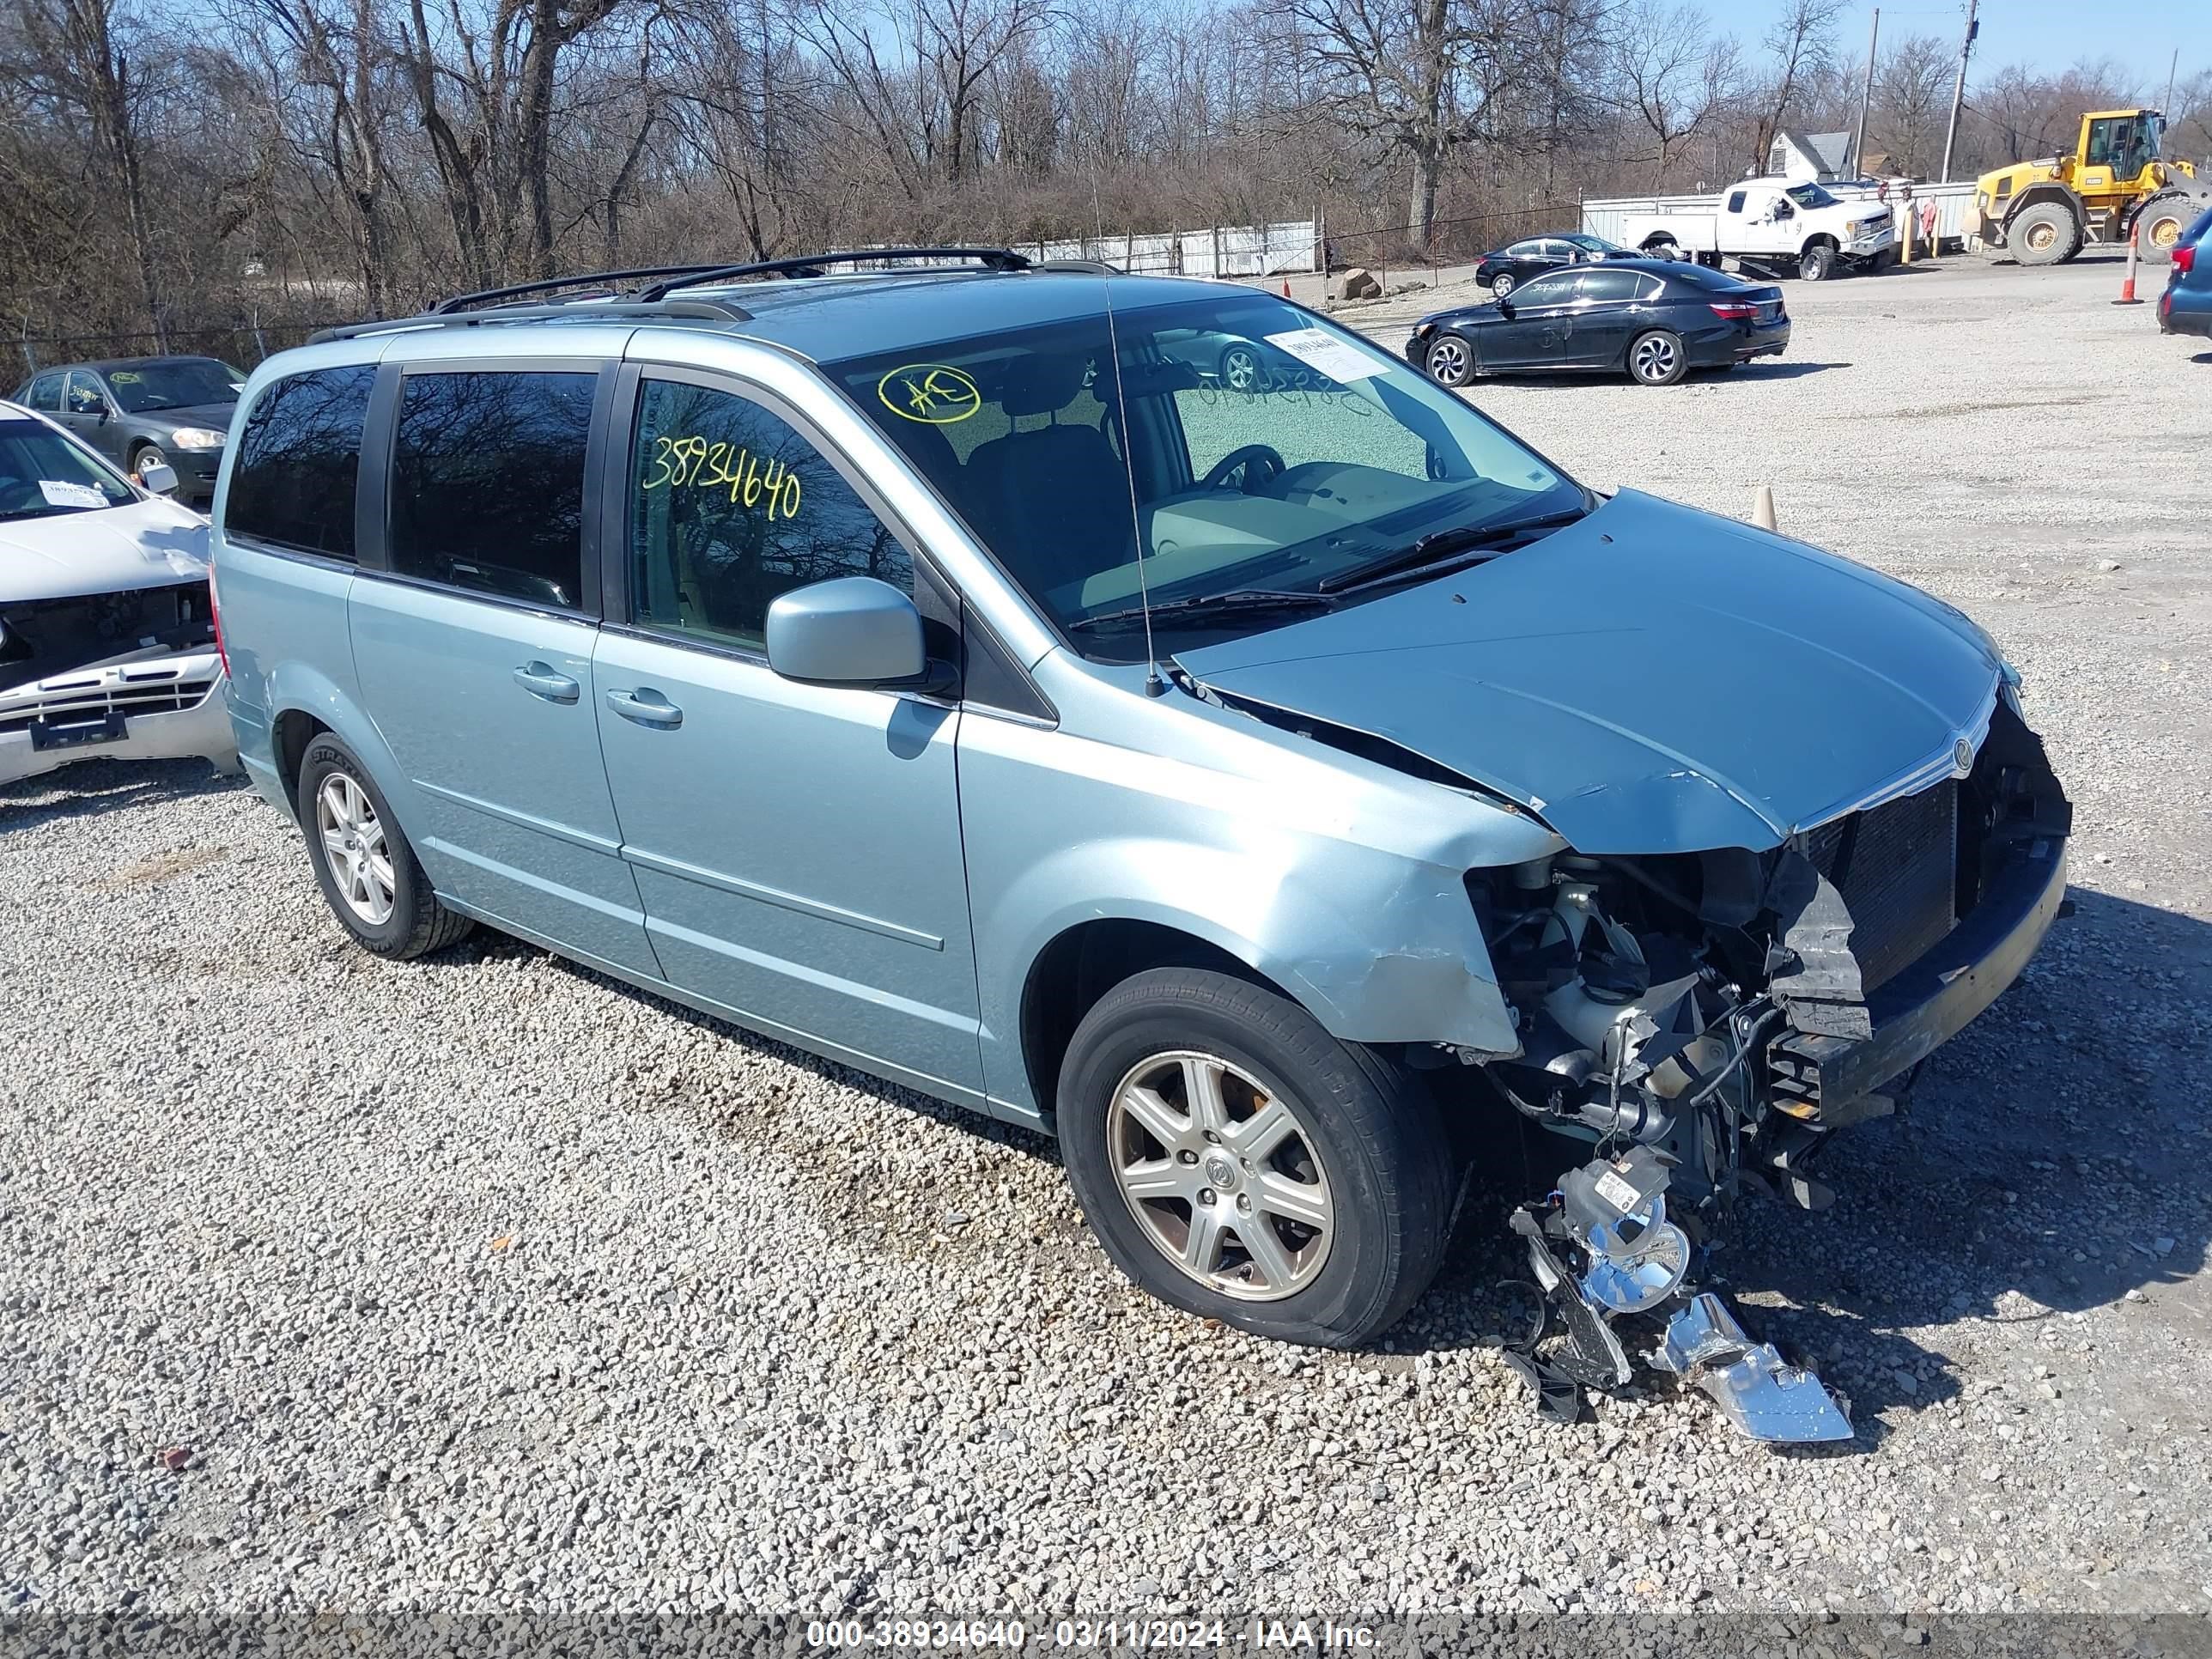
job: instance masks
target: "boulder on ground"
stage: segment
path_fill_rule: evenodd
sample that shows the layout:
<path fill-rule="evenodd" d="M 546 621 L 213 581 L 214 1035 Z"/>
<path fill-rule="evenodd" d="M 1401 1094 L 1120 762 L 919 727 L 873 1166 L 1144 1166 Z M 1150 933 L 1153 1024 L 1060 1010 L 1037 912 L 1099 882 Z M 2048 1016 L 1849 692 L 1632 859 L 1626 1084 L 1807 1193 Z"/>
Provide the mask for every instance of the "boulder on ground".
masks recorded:
<path fill-rule="evenodd" d="M 1339 297 L 1348 300 L 1380 298 L 1382 295 L 1382 288 L 1376 277 L 1366 268 L 1354 268 L 1343 274 L 1339 289 Z"/>

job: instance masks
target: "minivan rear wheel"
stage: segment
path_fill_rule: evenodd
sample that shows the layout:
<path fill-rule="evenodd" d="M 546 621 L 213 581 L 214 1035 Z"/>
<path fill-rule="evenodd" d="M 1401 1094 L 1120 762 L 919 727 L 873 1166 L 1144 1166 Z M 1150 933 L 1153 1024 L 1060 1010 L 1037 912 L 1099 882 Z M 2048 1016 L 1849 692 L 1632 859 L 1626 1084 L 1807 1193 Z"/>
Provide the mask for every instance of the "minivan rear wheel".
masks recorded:
<path fill-rule="evenodd" d="M 302 757 L 295 801 L 316 878 L 334 915 L 359 945 L 376 955 L 395 960 L 410 959 L 454 944 L 472 930 L 474 922 L 441 904 L 383 796 L 356 757 L 337 740 L 325 735 L 311 741 Z"/>
<path fill-rule="evenodd" d="M 1158 969 L 1133 976 L 1107 993 L 1079 1024 L 1062 1066 L 1057 1096 L 1058 1128 L 1072 1186 L 1108 1255 L 1140 1287 L 1172 1305 L 1271 1338 L 1337 1347 L 1361 1345 L 1399 1321 L 1435 1276 L 1447 1238 L 1455 1160 L 1432 1103 L 1371 1050 L 1336 1042 L 1304 1008 L 1272 991 L 1210 969 Z"/>

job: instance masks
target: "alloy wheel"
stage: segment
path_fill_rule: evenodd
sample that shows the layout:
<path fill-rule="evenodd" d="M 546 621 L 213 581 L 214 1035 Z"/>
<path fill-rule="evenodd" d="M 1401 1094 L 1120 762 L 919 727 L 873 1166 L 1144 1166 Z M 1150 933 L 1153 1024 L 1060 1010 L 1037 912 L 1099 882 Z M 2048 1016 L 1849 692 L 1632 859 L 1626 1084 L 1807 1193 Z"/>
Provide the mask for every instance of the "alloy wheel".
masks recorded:
<path fill-rule="evenodd" d="M 1510 273 L 1501 273 L 1492 280 L 1491 290 L 1495 297 L 1502 299 L 1510 295 L 1516 285 L 1516 280 Z"/>
<path fill-rule="evenodd" d="M 1468 379 L 1471 366 L 1467 348 L 1457 337 L 1443 334 L 1430 346 L 1427 361 L 1428 371 L 1438 383 L 1451 386 L 1461 386 Z"/>
<path fill-rule="evenodd" d="M 1224 354 L 1220 367 L 1220 379 L 1228 388 L 1237 392 L 1249 392 L 1254 390 L 1259 377 L 1259 364 L 1255 355 L 1248 349 L 1233 347 Z"/>
<path fill-rule="evenodd" d="M 347 908 L 365 925 L 380 928 L 391 917 L 394 905 L 394 874 L 384 826 L 365 790 L 356 780 L 343 771 L 332 771 L 321 783 L 316 795 L 317 825 L 334 883 Z"/>
<path fill-rule="evenodd" d="M 1174 1050 L 1150 1056 L 1125 1075 L 1114 1092 L 1107 1127 L 1107 1148 L 1115 1182 L 1147 1237 L 1181 1273 L 1219 1293 L 1249 1301 L 1281 1301 L 1310 1284 L 1327 1260 L 1335 1230 L 1332 1191 L 1312 1137 L 1291 1105 L 1218 1055 Z"/>
<path fill-rule="evenodd" d="M 1637 342 L 1632 364 L 1638 379 L 1650 382 L 1662 381 L 1674 374 L 1678 361 L 1677 349 L 1671 340 L 1657 336 L 1649 336 Z"/>

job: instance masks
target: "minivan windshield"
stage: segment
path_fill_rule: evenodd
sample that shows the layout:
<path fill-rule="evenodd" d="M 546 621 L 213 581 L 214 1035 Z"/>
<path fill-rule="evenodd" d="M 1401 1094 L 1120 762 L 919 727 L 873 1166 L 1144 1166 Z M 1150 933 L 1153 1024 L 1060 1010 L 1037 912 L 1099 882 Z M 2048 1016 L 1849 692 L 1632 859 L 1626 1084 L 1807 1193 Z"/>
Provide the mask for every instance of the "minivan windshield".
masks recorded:
<path fill-rule="evenodd" d="M 1103 310 L 1033 327 L 830 363 L 827 372 L 966 520 L 1006 570 L 1085 654 L 1109 661 L 1142 659 L 1140 592 L 1148 596 L 1157 631 L 1182 646 L 1273 626 L 1297 612 L 1360 602 L 1389 581 L 1481 546 L 1502 550 L 1586 509 L 1583 490 L 1463 401 L 1358 337 L 1261 292 L 1190 300 L 1188 286 L 1162 284 L 1170 297 L 1148 301 L 1140 280 L 1113 283 L 1113 325 Z"/>
<path fill-rule="evenodd" d="M 241 373 L 214 359 L 184 358 L 140 362 L 108 370 L 106 377 L 116 398 L 125 412 L 136 414 L 170 409 L 234 403 L 246 377 Z"/>
<path fill-rule="evenodd" d="M 0 420 L 0 522 L 38 519 L 123 506 L 135 499 L 131 488 L 90 454 L 42 422 L 20 417 Z"/>

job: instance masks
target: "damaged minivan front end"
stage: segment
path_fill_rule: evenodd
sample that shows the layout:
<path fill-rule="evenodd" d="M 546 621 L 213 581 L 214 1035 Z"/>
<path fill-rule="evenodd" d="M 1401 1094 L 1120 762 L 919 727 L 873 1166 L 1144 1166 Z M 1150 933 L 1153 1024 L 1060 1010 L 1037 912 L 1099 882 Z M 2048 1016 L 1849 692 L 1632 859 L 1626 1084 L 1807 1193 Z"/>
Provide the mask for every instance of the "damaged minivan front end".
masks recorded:
<path fill-rule="evenodd" d="M 1894 1109 L 1888 1087 L 1990 1003 L 2017 976 L 2063 904 L 2069 806 L 2032 732 L 2002 705 L 1984 744 L 1962 771 L 1921 790 L 1791 835 L 1781 846 L 1630 858 L 1565 854 L 1470 876 L 1470 887 L 1522 1043 L 1511 1057 L 1468 1055 L 1515 1109 L 1553 1133 L 1589 1143 L 1590 1159 L 1512 1216 L 1539 1285 L 1563 1316 L 1565 1346 L 1519 1361 L 1560 1409 L 1576 1385 L 1616 1387 L 1629 1382 L 1637 1360 L 1694 1377 L 1741 1429 L 1765 1440 L 1848 1438 L 1850 1425 L 1817 1381 L 1745 1335 L 1717 1296 L 1698 1289 L 1698 1249 L 1741 1196 L 1765 1196 L 1819 1211 L 1834 1197 L 1814 1172 L 1836 1132 Z"/>
<path fill-rule="evenodd" d="M 2015 980 L 2063 906 L 2070 806 L 2020 707 L 2016 677 L 1976 627 L 1935 600 L 1829 555 L 1626 494 L 1546 541 L 1543 559 L 1502 559 L 1345 617 L 1328 617 L 1181 659 L 1206 695 L 1276 727 L 1408 768 L 1548 824 L 1561 850 L 1465 876 L 1512 1047 L 1433 1044 L 1449 1091 L 1458 1072 L 1558 1139 L 1565 1171 L 1510 1214 L 1549 1314 L 1510 1355 L 1549 1413 L 1572 1419 L 1585 1389 L 1620 1389 L 1648 1367 L 1693 1381 L 1747 1434 L 1784 1443 L 1849 1438 L 1847 1413 L 1817 1379 L 1749 1334 L 1700 1273 L 1706 1251 L 1739 1200 L 1766 1196 L 1817 1211 L 1834 1200 L 1816 1170 L 1836 1132 L 1893 1111 L 1900 1081 Z"/>

